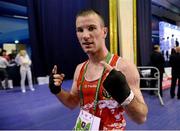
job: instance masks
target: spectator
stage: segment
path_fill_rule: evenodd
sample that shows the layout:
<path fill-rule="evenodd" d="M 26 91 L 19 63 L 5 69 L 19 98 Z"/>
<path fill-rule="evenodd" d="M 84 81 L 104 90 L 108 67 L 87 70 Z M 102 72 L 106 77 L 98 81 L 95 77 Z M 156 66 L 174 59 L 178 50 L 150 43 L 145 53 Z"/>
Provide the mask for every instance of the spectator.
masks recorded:
<path fill-rule="evenodd" d="M 156 67 L 159 71 L 160 73 L 160 95 L 163 96 L 162 89 L 162 84 L 164 69 L 165 61 L 163 55 L 161 54 L 159 45 L 154 45 L 153 50 L 153 51 L 150 57 L 151 65 L 152 66 Z M 151 87 L 156 87 L 156 83 L 157 84 L 155 80 L 152 80 L 151 83 Z M 154 76 L 156 72 L 153 68 L 151 71 L 151 74 L 154 79 Z M 154 92 L 155 91 L 150 91 L 150 95 L 151 93 L 153 96 Z"/>
<path fill-rule="evenodd" d="M 8 87 L 8 74 L 6 69 L 9 64 L 8 63 L 7 59 L 3 57 L 4 53 L 4 49 L 0 54 L 0 85 L 5 89 L 9 88 Z"/>
<path fill-rule="evenodd" d="M 170 58 L 170 64 L 172 68 L 172 78 L 171 83 L 170 94 L 171 98 L 174 98 L 175 96 L 175 90 L 177 81 L 178 81 L 178 85 L 177 98 L 180 99 L 180 47 L 176 47 L 176 53 L 172 54 Z"/>
<path fill-rule="evenodd" d="M 30 64 L 31 66 L 31 61 L 26 51 L 27 50 L 20 50 L 20 51 L 16 58 L 17 62 L 20 66 L 20 72 L 21 80 L 20 85 L 21 83 L 21 89 L 24 94 L 26 91 L 25 87 L 25 83 L 26 75 L 27 75 L 29 87 L 30 87 L 30 90 L 34 91 L 35 89 L 33 88 L 32 77 L 31 69 Z"/>

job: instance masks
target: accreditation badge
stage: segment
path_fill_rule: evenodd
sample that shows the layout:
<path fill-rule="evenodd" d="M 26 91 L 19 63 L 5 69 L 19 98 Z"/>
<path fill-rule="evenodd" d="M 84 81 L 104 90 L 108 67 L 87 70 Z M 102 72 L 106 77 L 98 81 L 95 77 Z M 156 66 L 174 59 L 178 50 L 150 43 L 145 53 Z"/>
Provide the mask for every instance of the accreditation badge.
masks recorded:
<path fill-rule="evenodd" d="M 100 118 L 95 116 L 94 115 L 87 112 L 83 110 L 80 110 L 80 112 L 78 118 L 77 117 L 76 123 L 74 129 L 75 130 L 88 131 L 95 130 L 99 130 L 100 122 Z"/>

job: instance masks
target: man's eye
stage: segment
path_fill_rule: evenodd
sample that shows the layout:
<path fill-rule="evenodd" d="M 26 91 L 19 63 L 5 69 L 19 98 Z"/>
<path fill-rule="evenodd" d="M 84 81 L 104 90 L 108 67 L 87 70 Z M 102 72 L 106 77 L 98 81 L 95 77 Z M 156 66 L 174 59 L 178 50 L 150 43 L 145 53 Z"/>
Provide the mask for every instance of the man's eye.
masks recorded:
<path fill-rule="evenodd" d="M 92 31 L 96 28 L 94 27 L 89 27 L 88 30 L 90 31 Z"/>
<path fill-rule="evenodd" d="M 81 28 L 77 28 L 77 30 L 75 31 L 79 32 L 83 32 L 83 29 Z"/>

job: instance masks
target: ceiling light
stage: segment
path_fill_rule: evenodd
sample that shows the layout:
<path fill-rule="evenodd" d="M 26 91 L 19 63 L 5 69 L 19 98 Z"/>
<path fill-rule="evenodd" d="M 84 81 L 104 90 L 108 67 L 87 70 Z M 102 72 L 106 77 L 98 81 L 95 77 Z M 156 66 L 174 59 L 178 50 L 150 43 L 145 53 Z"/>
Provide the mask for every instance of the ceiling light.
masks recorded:
<path fill-rule="evenodd" d="M 20 42 L 17 40 L 15 40 L 14 43 L 18 44 Z"/>

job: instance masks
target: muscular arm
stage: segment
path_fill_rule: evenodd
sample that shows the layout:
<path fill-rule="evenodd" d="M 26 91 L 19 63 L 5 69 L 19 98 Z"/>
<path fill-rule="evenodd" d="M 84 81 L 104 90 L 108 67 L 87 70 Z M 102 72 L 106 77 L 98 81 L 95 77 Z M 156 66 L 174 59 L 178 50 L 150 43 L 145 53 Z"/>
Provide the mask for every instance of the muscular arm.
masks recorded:
<path fill-rule="evenodd" d="M 70 91 L 69 92 L 64 90 L 65 89 L 61 89 L 61 92 L 56 95 L 59 100 L 66 106 L 71 109 L 73 109 L 79 105 L 80 98 L 79 97 L 77 87 L 77 81 L 80 70 L 81 65 L 78 65 L 75 71 L 74 76 L 72 87 Z"/>
<path fill-rule="evenodd" d="M 121 59 L 117 67 L 126 77 L 126 79 L 130 88 L 133 92 L 135 96 L 133 99 L 130 103 L 131 104 L 126 105 L 124 108 L 128 116 L 134 121 L 139 124 L 140 124 L 146 121 L 147 114 L 148 112 L 148 108 L 143 98 L 142 93 L 141 93 L 139 84 L 140 82 L 139 74 L 135 65 L 126 61 L 122 59 Z"/>

